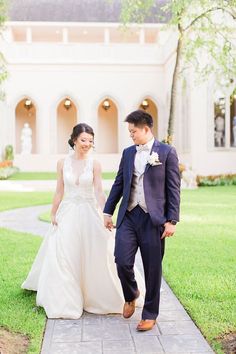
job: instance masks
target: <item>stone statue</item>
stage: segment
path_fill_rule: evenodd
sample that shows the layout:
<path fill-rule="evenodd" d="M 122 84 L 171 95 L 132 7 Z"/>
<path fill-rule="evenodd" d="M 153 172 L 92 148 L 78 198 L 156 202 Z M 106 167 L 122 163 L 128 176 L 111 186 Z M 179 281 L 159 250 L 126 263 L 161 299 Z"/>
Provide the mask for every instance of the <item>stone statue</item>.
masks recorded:
<path fill-rule="evenodd" d="M 21 154 L 31 154 L 32 148 L 32 130 L 29 125 L 28 123 L 24 123 L 24 125 L 21 132 Z"/>
<path fill-rule="evenodd" d="M 225 134 L 225 119 L 221 116 L 219 115 L 215 117 L 215 146 L 218 147 L 222 147 L 224 146 Z"/>

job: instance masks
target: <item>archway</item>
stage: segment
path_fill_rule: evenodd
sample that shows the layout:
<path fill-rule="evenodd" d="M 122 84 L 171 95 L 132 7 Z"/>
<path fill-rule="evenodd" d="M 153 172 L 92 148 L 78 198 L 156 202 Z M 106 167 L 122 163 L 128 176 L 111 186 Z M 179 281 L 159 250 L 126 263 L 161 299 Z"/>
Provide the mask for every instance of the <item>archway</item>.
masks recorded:
<path fill-rule="evenodd" d="M 24 125 L 28 123 L 30 130 L 31 128 L 32 134 L 32 146 L 31 153 L 35 154 L 36 152 L 37 154 L 36 137 L 36 108 L 33 102 L 29 97 L 22 99 L 17 105 L 15 111 L 15 150 L 17 154 L 21 153 L 22 151 L 22 142 L 21 138 L 22 132 Z"/>
<path fill-rule="evenodd" d="M 105 98 L 100 104 L 98 108 L 98 135 L 95 141 L 96 151 L 100 153 L 118 153 L 118 110 L 116 104 L 109 98 Z"/>
<path fill-rule="evenodd" d="M 59 104 L 57 108 L 57 151 L 59 154 L 63 154 L 67 153 L 69 149 L 68 140 L 71 134 L 73 128 L 77 123 L 77 110 L 75 105 L 70 98 L 66 97 Z"/>
<path fill-rule="evenodd" d="M 153 133 L 156 138 L 158 137 L 158 109 L 155 103 L 149 98 L 144 98 L 141 102 L 139 108 L 143 110 L 151 115 L 153 119 Z"/>

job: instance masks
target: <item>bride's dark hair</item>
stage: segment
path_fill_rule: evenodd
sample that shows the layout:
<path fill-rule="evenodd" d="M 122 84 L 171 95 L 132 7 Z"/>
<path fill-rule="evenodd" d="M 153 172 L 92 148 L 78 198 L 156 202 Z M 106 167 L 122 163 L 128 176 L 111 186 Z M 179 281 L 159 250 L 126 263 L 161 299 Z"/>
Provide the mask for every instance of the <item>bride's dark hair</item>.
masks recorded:
<path fill-rule="evenodd" d="M 79 124 L 73 127 L 73 130 L 69 140 L 68 139 L 68 143 L 74 150 L 74 141 L 78 138 L 80 134 L 84 132 L 93 136 L 94 139 L 94 132 L 92 128 L 93 127 L 91 127 L 85 123 L 79 123 Z"/>

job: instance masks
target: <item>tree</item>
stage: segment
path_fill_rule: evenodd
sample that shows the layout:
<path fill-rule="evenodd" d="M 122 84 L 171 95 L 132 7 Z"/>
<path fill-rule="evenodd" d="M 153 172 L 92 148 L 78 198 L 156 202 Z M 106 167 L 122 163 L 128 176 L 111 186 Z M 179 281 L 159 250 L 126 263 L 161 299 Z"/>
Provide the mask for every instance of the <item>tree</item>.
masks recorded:
<path fill-rule="evenodd" d="M 192 66 L 199 79 L 204 80 L 213 74 L 217 83 L 226 86 L 232 84 L 232 79 L 236 77 L 236 42 L 235 38 L 236 28 L 236 0 L 169 0 L 161 9 L 169 19 L 167 24 L 178 31 L 178 37 L 176 51 L 176 58 L 172 78 L 171 95 L 168 126 L 166 142 L 171 143 L 173 138 L 174 128 L 174 122 L 177 103 L 177 84 L 181 74 L 187 67 Z M 121 18 L 123 23 L 138 22 L 142 22 L 150 13 L 154 14 L 157 10 L 157 1 L 153 0 L 122 0 Z M 157 21 L 160 14 L 157 14 Z"/>
<path fill-rule="evenodd" d="M 7 77 L 7 74 L 6 63 L 3 55 L 0 51 L 0 99 L 3 99 L 4 97 L 4 93 L 2 87 L 3 82 L 5 81 Z M 1 32 L 4 26 L 5 21 L 7 16 L 7 1 L 5 0 L 0 0 L 0 34 L 1 36 Z"/>

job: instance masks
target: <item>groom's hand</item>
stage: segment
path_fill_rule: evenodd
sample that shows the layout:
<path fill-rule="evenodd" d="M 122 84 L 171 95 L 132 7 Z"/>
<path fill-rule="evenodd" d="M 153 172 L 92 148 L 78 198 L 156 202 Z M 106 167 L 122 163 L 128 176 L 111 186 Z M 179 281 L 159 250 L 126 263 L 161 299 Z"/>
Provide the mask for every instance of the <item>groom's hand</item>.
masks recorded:
<path fill-rule="evenodd" d="M 173 236 L 176 230 L 176 225 L 172 225 L 170 222 L 166 222 L 164 225 L 165 228 L 163 233 L 161 237 L 161 239 L 166 238 L 164 237 L 169 237 Z"/>
<path fill-rule="evenodd" d="M 112 216 L 108 215 L 104 215 L 104 225 L 107 229 L 111 231 L 112 230 L 114 226 L 112 220 Z"/>

